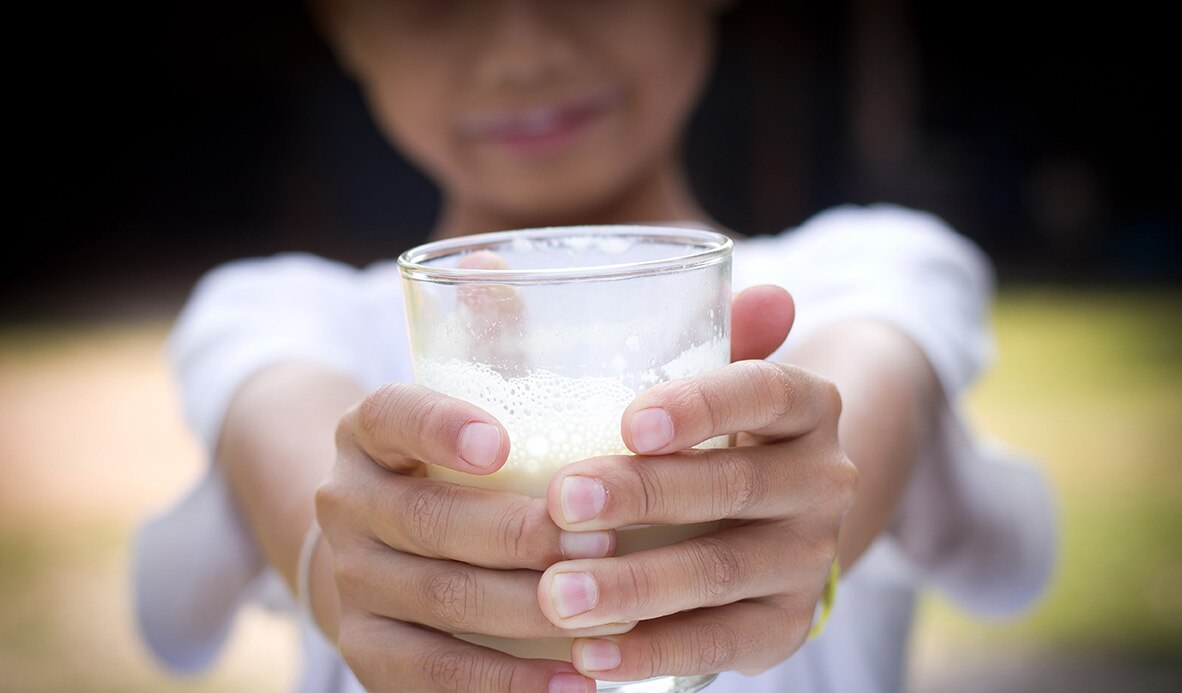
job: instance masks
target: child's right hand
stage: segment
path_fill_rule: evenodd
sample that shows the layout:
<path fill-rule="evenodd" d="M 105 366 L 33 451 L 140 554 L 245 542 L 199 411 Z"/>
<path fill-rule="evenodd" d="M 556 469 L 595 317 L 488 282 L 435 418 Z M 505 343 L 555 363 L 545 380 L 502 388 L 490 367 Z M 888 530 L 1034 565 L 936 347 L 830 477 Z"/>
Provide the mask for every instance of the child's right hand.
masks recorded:
<path fill-rule="evenodd" d="M 317 490 L 317 515 L 330 548 L 341 609 L 335 629 L 318 611 L 325 632 L 336 631 L 338 649 L 367 690 L 457 690 L 479 678 L 481 690 L 548 690 L 594 691 L 594 682 L 577 674 L 571 664 L 549 660 L 522 660 L 452 638 L 451 633 L 479 633 L 514 638 L 565 637 L 626 632 L 632 624 L 576 630 L 561 630 L 543 615 L 536 594 L 541 571 L 562 559 L 604 557 L 614 551 L 614 532 L 561 532 L 551 519 L 544 499 L 460 486 L 425 478 L 422 465 L 430 463 L 469 473 L 486 474 L 501 468 L 509 454 L 508 436 L 501 424 L 480 408 L 417 385 L 398 383 L 380 387 L 342 417 L 336 435 L 337 459 L 331 477 Z M 332 587 L 312 584 L 313 591 Z"/>

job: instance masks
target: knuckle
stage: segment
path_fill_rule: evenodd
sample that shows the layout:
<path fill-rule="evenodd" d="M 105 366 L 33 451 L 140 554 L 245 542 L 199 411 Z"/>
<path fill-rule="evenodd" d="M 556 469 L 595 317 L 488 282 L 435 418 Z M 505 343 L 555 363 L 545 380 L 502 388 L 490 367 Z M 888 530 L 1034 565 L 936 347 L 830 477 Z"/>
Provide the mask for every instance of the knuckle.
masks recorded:
<path fill-rule="evenodd" d="M 736 656 L 743 659 L 741 672 L 747 675 L 754 675 L 765 671 L 791 657 L 806 641 L 814 619 L 814 607 L 801 603 L 797 606 L 794 599 L 776 604 L 770 603 L 766 605 L 769 610 L 766 626 L 766 636 L 761 637 L 761 642 L 771 643 L 772 647 L 763 647 L 761 652 L 746 654 L 743 649 L 738 650 Z"/>
<path fill-rule="evenodd" d="M 673 658 L 673 653 L 677 651 L 677 645 L 673 640 L 671 635 L 666 632 L 659 632 L 650 637 L 646 644 L 645 651 L 646 656 L 641 661 L 644 667 L 640 673 L 642 678 L 675 672 L 676 663 Z"/>
<path fill-rule="evenodd" d="M 425 606 L 438 622 L 458 631 L 468 630 L 479 619 L 482 599 L 479 587 L 473 573 L 468 569 L 457 567 L 432 573 L 424 578 L 423 591 Z"/>
<path fill-rule="evenodd" d="M 448 401 L 438 397 L 426 397 L 414 410 L 411 423 L 413 430 L 421 431 L 430 439 L 442 441 L 456 436 L 448 435 L 452 428 L 456 428 L 452 423 L 449 415 L 453 410 Z"/>
<path fill-rule="evenodd" d="M 762 382 L 763 388 L 771 404 L 764 425 L 768 426 L 789 416 L 794 407 L 794 402 L 797 397 L 797 386 L 793 379 L 792 374 L 785 369 L 769 362 L 758 362 L 764 365 L 764 378 Z"/>
<path fill-rule="evenodd" d="M 474 690 L 485 691 L 491 690 L 500 693 L 515 693 L 523 688 L 524 682 L 517 681 L 519 671 L 516 663 L 488 657 L 477 657 L 474 669 L 478 674 L 475 680 L 479 683 Z"/>
<path fill-rule="evenodd" d="M 759 504 L 763 492 L 759 471 L 751 458 L 740 452 L 719 457 L 717 463 L 710 466 L 710 472 L 712 476 L 713 496 L 718 504 L 715 515 L 720 518 L 740 516 Z"/>
<path fill-rule="evenodd" d="M 688 545 L 692 547 L 693 575 L 698 577 L 698 599 L 701 605 L 714 605 L 725 603 L 730 595 L 734 594 L 743 579 L 743 563 L 735 548 L 726 541 L 711 537 L 701 537 Z"/>
<path fill-rule="evenodd" d="M 797 387 L 790 373 L 784 368 L 774 363 L 762 360 L 740 362 L 743 368 L 748 390 L 756 395 L 757 400 L 767 404 L 759 409 L 764 414 L 752 429 L 756 430 L 767 427 L 788 416 L 792 409 L 796 394 Z"/>
<path fill-rule="evenodd" d="M 342 657 L 352 671 L 363 677 L 368 668 L 368 659 L 365 654 L 370 640 L 363 631 L 354 624 L 355 618 L 342 618 L 338 632 L 337 645 Z"/>
<path fill-rule="evenodd" d="M 645 563 L 633 561 L 626 561 L 621 564 L 623 572 L 619 580 L 625 588 L 620 590 L 620 594 L 632 595 L 634 603 L 628 606 L 634 611 L 647 611 L 651 605 L 653 594 L 652 590 L 655 583 L 654 576 L 650 573 L 651 568 Z"/>
<path fill-rule="evenodd" d="M 367 433 L 372 433 L 381 427 L 391 412 L 399 385 L 395 383 L 388 383 L 367 394 L 358 406 L 356 412 L 357 424 L 361 430 Z"/>
<path fill-rule="evenodd" d="M 411 436 L 429 441 L 448 442 L 453 441 L 458 433 L 465 410 L 460 402 L 421 387 L 402 383 L 388 383 L 369 393 L 357 406 L 354 413 L 345 417 L 338 427 L 338 445 L 347 444 L 353 433 L 348 428 L 354 428 L 370 439 L 378 441 L 383 433 L 391 433 L 399 437 Z"/>
<path fill-rule="evenodd" d="M 821 399 L 821 407 L 826 419 L 831 421 L 835 424 L 840 416 L 843 406 L 841 394 L 836 384 L 828 379 L 821 379 L 820 395 Z"/>
<path fill-rule="evenodd" d="M 364 560 L 358 551 L 343 550 L 339 551 L 333 550 L 333 579 L 343 602 L 350 602 L 353 596 L 366 594 L 367 586 L 367 573 Z"/>
<path fill-rule="evenodd" d="M 449 649 L 434 652 L 426 657 L 423 666 L 430 683 L 435 689 L 455 693 L 484 693 L 499 692 L 512 693 L 521 689 L 516 682 L 516 665 L 486 656 L 471 650 Z"/>
<path fill-rule="evenodd" d="M 665 393 L 666 401 L 666 408 L 675 412 L 674 416 L 681 412 L 683 416 L 688 413 L 691 418 L 696 420 L 705 414 L 706 422 L 711 431 L 717 430 L 721 414 L 719 404 L 699 379 L 688 378 L 670 382 Z"/>
<path fill-rule="evenodd" d="M 408 502 L 402 506 L 405 517 L 405 524 L 411 541 L 423 549 L 434 551 L 446 541 L 451 524 L 450 517 L 461 489 L 451 484 L 427 481 L 423 481 L 408 493 Z"/>
<path fill-rule="evenodd" d="M 501 553 L 515 563 L 527 562 L 532 563 L 536 562 L 535 552 L 531 550 L 535 538 L 540 535 L 543 521 L 542 516 L 549 517 L 544 506 L 537 503 L 515 504 L 503 510 L 497 522 L 497 539 Z"/>
<path fill-rule="evenodd" d="M 682 629 L 664 631 L 653 635 L 647 644 L 644 676 L 665 675 L 690 675 L 702 673 L 714 673 L 732 669 L 744 649 L 739 632 L 715 620 Z"/>
<path fill-rule="evenodd" d="M 701 382 L 697 380 L 688 380 L 686 384 L 686 396 L 690 402 L 705 413 L 710 431 L 717 431 L 724 418 L 722 403 L 710 394 Z"/>
<path fill-rule="evenodd" d="M 827 535 L 810 540 L 803 548 L 800 561 L 801 568 L 816 574 L 819 580 L 818 586 L 823 584 L 833 563 L 837 556 L 837 535 Z"/>
<path fill-rule="evenodd" d="M 341 514 L 342 505 L 344 501 L 344 496 L 339 487 L 339 482 L 330 479 L 323 482 L 318 486 L 314 494 L 314 507 L 317 520 L 324 528 L 333 518 Z"/>
<path fill-rule="evenodd" d="M 424 668 L 430 683 L 436 688 L 443 691 L 456 692 L 476 690 L 473 687 L 475 677 L 474 672 L 477 656 L 473 651 L 459 649 L 449 649 L 430 653 L 425 657 Z"/>
<path fill-rule="evenodd" d="M 517 559 L 528 554 L 526 546 L 529 535 L 530 518 L 526 512 L 506 512 L 500 524 L 500 530 L 499 535 L 502 552 L 513 559 Z"/>
<path fill-rule="evenodd" d="M 787 626 L 787 636 L 784 641 L 790 654 L 795 652 L 805 644 L 814 620 L 814 605 L 784 614 Z"/>
<path fill-rule="evenodd" d="M 859 480 L 859 470 L 847 456 L 841 455 L 839 462 L 834 467 L 834 490 L 838 505 L 843 509 L 843 514 L 851 508 L 855 499 Z"/>
<path fill-rule="evenodd" d="M 658 473 L 648 466 L 640 463 L 631 466 L 636 479 L 636 487 L 639 492 L 637 499 L 639 519 L 652 518 L 661 514 L 664 503 L 664 499 L 669 498 L 665 491 L 663 480 Z"/>
<path fill-rule="evenodd" d="M 334 442 L 339 454 L 344 451 L 356 447 L 354 428 L 360 416 L 361 405 L 357 405 L 349 410 L 338 420 L 334 433 Z"/>
<path fill-rule="evenodd" d="M 741 650 L 738 634 L 731 628 L 717 621 L 711 621 L 692 629 L 689 634 L 690 646 L 687 653 L 691 659 L 684 663 L 687 670 L 697 667 L 706 672 L 712 673 L 731 669 L 734 662 Z"/>

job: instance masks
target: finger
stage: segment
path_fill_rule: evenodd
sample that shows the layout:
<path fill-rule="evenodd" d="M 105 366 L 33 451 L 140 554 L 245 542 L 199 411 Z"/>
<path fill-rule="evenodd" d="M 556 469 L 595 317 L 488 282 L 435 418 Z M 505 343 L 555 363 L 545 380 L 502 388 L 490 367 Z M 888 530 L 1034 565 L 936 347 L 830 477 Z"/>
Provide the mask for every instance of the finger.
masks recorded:
<path fill-rule="evenodd" d="M 826 573 L 836 551 L 836 528 L 817 535 L 799 533 L 784 523 L 749 523 L 663 547 L 612 558 L 568 561 L 556 564 L 544 572 L 538 586 L 538 600 L 545 617 L 563 628 L 590 627 L 633 619 L 646 620 L 704 606 L 717 606 L 741 600 L 815 588 L 814 575 Z"/>
<path fill-rule="evenodd" d="M 518 659 L 505 654 L 466 643 L 448 635 L 407 624 L 371 616 L 355 616 L 342 622 L 338 645 L 347 663 L 365 689 L 377 693 L 388 691 L 443 691 L 478 690 L 493 693 L 516 693 L 520 691 L 561 691 L 565 693 L 594 693 L 595 681 L 580 676 L 568 663 L 539 659 Z"/>
<path fill-rule="evenodd" d="M 589 631 L 562 629 L 543 616 L 536 595 L 540 573 L 527 570 L 490 570 L 457 562 L 425 558 L 390 550 L 375 544 L 369 547 L 359 547 L 337 556 L 334 576 L 342 601 L 369 613 L 401 621 L 416 623 L 450 633 L 476 633 L 514 639 L 567 637 L 583 634 L 625 633 L 634 623 L 598 624 Z"/>
<path fill-rule="evenodd" d="M 523 369 L 521 326 L 525 307 L 517 290 L 512 285 L 484 283 L 466 283 L 458 286 L 457 293 L 463 310 L 461 315 L 467 330 L 468 355 L 471 360 L 489 367 L 507 377 L 520 375 Z M 501 256 L 491 251 L 483 250 L 463 256 L 458 263 L 458 268 L 488 270 L 505 270 L 510 268 Z"/>
<path fill-rule="evenodd" d="M 509 437 L 502 425 L 493 417 L 477 406 L 418 385 L 392 382 L 379 388 L 346 413 L 337 429 L 338 448 L 354 445 L 383 467 L 398 473 L 410 473 L 422 462 L 435 464 L 471 474 L 486 474 L 500 468 L 509 456 Z"/>
<path fill-rule="evenodd" d="M 797 441 L 789 444 L 696 450 L 661 456 L 609 456 L 582 460 L 563 467 L 552 477 L 548 489 L 547 506 L 550 517 L 559 528 L 581 532 L 622 528 L 637 525 L 681 525 L 729 518 L 758 519 L 791 515 L 820 503 L 842 503 L 853 488 L 855 475 L 840 452 L 813 449 L 811 442 Z M 625 537 L 619 536 L 616 541 L 623 544 Z"/>
<path fill-rule="evenodd" d="M 800 436 L 828 421 L 836 431 L 836 417 L 840 410 L 840 398 L 834 384 L 800 367 L 757 360 L 735 362 L 700 376 L 661 383 L 640 394 L 626 409 L 622 417 L 622 435 L 629 449 L 640 454 L 661 454 L 686 449 L 717 436 L 746 432 L 763 439 L 779 439 Z"/>
<path fill-rule="evenodd" d="M 560 530 L 550 517 L 544 500 L 521 495 L 464 486 L 425 478 L 386 475 L 370 486 L 375 491 L 363 520 L 371 535 L 387 546 L 426 557 L 447 558 L 485 567 L 502 569 L 529 568 L 540 571 L 560 560 L 610 556 L 615 550 L 615 532 L 609 530 L 578 532 Z"/>
<path fill-rule="evenodd" d="M 812 609 L 787 609 L 774 600 L 753 600 L 712 608 L 699 609 L 641 623 L 627 635 L 576 640 L 572 649 L 573 664 L 583 674 L 601 680 L 639 680 L 661 675 L 691 676 L 737 670 L 751 674 L 760 672 L 784 660 L 802 645 L 811 621 Z"/>
<path fill-rule="evenodd" d="M 731 331 L 731 361 L 766 358 L 782 345 L 790 330 L 795 316 L 794 302 L 788 291 L 773 285 L 762 285 L 749 288 L 735 295 L 732 304 Z"/>

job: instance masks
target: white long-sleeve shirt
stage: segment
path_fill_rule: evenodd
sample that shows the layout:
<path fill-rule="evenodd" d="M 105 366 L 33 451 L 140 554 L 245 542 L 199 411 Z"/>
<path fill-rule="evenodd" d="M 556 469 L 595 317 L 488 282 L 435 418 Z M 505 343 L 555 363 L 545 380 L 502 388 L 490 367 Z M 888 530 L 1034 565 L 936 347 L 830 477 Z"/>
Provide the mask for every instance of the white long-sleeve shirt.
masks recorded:
<path fill-rule="evenodd" d="M 890 692 L 902 689 L 907 645 L 917 590 L 933 588 L 973 612 L 995 615 L 1019 611 L 1036 598 L 1052 571 L 1056 544 L 1055 513 L 1047 484 L 1034 466 L 970 434 L 955 408 L 959 396 L 991 359 L 988 310 L 993 288 L 990 264 L 980 251 L 933 216 L 888 205 L 834 208 L 783 234 L 737 242 L 733 262 L 733 289 L 771 282 L 790 290 L 798 312 L 787 346 L 830 324 L 867 317 L 889 323 L 915 340 L 933 366 L 949 402 L 941 416 L 937 434 L 918 459 L 892 526 L 843 578 L 827 629 L 785 662 L 756 677 L 724 672 L 708 689 L 709 693 L 780 691 Z M 245 379 L 267 365 L 291 359 L 313 360 L 352 377 L 365 388 L 412 379 L 398 270 L 392 260 L 357 269 L 306 254 L 231 262 L 203 277 L 179 319 L 169 344 L 188 419 L 212 459 L 205 477 L 174 507 L 145 523 L 138 538 L 134 570 L 138 622 L 147 644 L 166 664 L 189 673 L 205 668 L 220 652 L 239 606 L 253 598 L 291 609 L 291 599 L 268 566 L 241 518 L 213 453 L 228 403 Z M 305 662 L 299 690 L 314 693 L 362 690 L 339 656 L 309 623 L 301 623 Z"/>

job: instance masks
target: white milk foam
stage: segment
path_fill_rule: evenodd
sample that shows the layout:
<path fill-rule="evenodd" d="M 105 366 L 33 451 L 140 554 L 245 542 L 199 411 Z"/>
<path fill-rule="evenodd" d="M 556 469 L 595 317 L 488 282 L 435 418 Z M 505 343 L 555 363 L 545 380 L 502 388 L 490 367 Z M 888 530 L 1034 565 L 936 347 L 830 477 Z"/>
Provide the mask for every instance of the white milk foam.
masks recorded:
<path fill-rule="evenodd" d="M 507 378 L 488 366 L 455 360 L 441 361 L 423 359 L 416 362 L 416 381 L 428 387 L 480 406 L 504 425 L 510 435 L 510 457 L 502 469 L 489 476 L 463 475 L 432 467 L 431 476 L 479 486 L 523 493 L 544 498 L 549 477 L 562 465 L 588 457 L 629 453 L 621 437 L 620 416 L 637 394 L 614 378 L 600 377 L 567 378 L 545 370 L 534 370 L 523 376 Z"/>

